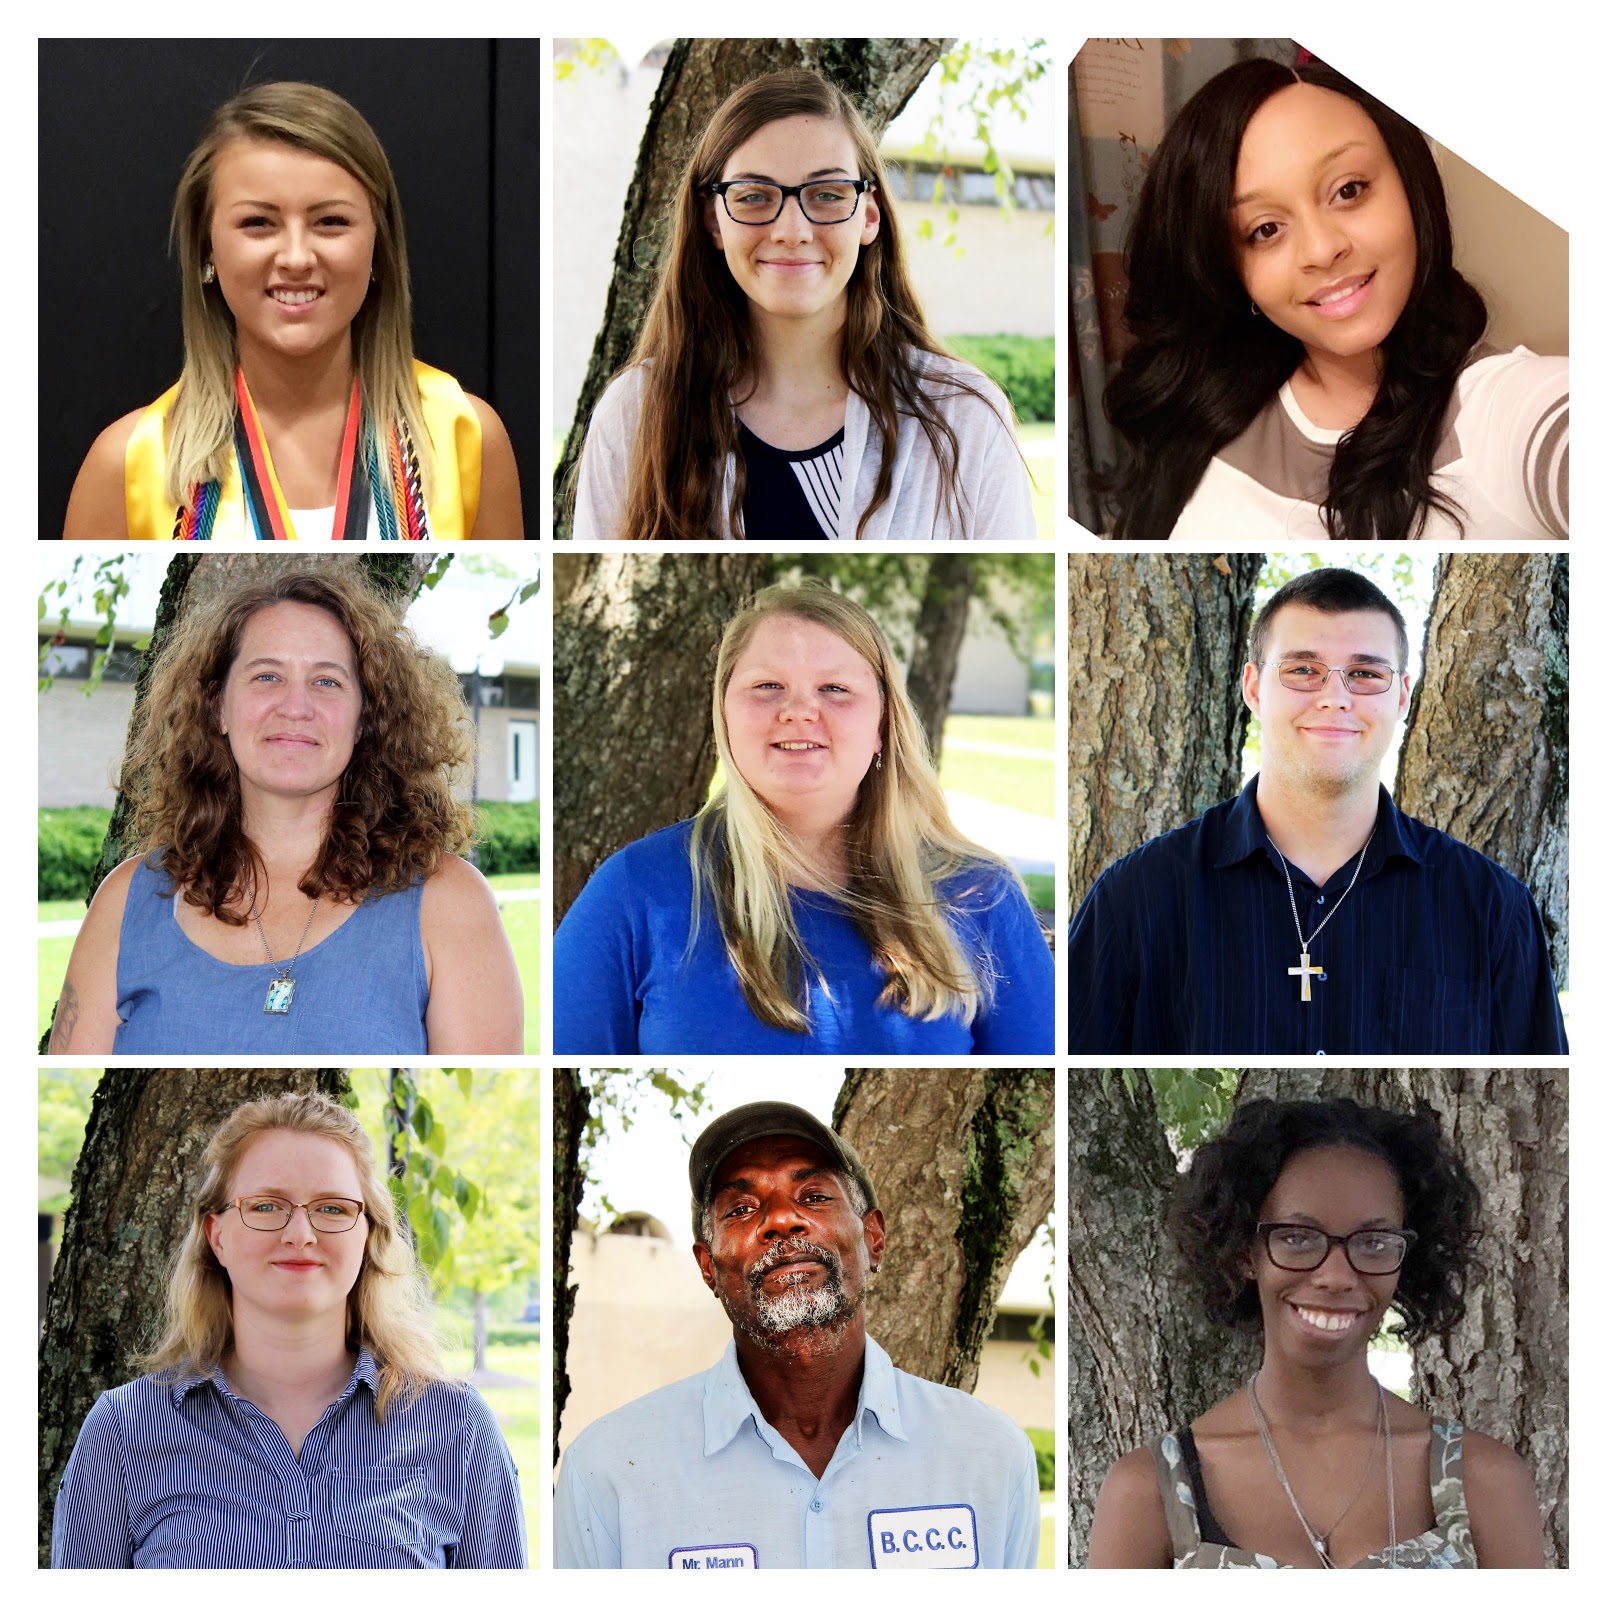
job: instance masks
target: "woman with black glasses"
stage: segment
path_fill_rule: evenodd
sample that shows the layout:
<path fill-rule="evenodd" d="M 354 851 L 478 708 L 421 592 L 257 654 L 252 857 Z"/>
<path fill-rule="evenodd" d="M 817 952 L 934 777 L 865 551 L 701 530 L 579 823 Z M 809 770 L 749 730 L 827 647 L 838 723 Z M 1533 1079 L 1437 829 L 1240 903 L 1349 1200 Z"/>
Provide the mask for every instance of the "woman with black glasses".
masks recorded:
<path fill-rule="evenodd" d="M 1241 1106 L 1220 1136 L 1200 1148 L 1178 1186 L 1168 1224 L 1211 1318 L 1226 1325 L 1261 1325 L 1262 1365 L 1246 1385 L 1189 1424 L 1118 1460 L 1101 1488 L 1089 1546 L 1095 1567 L 1540 1567 L 1543 1563 L 1539 1512 L 1529 1471 L 1513 1450 L 1452 1420 L 1432 1417 L 1383 1389 L 1368 1369 L 1368 1344 L 1393 1306 L 1407 1342 L 1447 1328 L 1461 1316 L 1477 1230 L 1479 1192 L 1426 1108 L 1410 1116 L 1345 1101 L 1255 1102 Z"/>
<path fill-rule="evenodd" d="M 1031 539 L 1035 533 L 1029 485 L 1007 398 L 979 372 L 945 353 L 928 328 L 906 270 L 894 212 L 874 138 L 843 91 L 810 71 L 767 74 L 735 91 L 715 114 L 680 182 L 667 261 L 635 351 L 592 413 L 575 488 L 574 536 L 609 539 Z"/>

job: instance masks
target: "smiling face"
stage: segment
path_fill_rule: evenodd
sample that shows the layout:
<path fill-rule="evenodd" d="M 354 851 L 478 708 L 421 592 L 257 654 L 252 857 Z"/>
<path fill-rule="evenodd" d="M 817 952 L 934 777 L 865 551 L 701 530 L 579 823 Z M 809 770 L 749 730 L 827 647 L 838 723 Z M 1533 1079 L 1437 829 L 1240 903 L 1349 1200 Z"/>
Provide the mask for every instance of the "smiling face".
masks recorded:
<path fill-rule="evenodd" d="M 229 1275 L 235 1323 L 322 1320 L 344 1324 L 347 1299 L 359 1276 L 368 1234 L 366 1213 L 348 1232 L 318 1233 L 303 1210 L 295 1211 L 286 1227 L 267 1231 L 246 1226 L 237 1207 L 231 1206 L 206 1218 L 207 1236 L 214 1254 Z M 230 1199 L 267 1194 L 294 1204 L 336 1198 L 363 1200 L 358 1167 L 349 1149 L 331 1137 L 273 1129 L 252 1140 L 243 1151 L 227 1186 Z"/>
<path fill-rule="evenodd" d="M 1251 302 L 1275 325 L 1306 345 L 1308 353 L 1347 358 L 1373 353 L 1393 329 L 1411 295 L 1417 268 L 1416 230 L 1404 187 L 1379 131 L 1363 108 L 1346 96 L 1307 84 L 1294 84 L 1266 99 L 1247 125 L 1238 155 L 1231 220 L 1240 275 Z"/>
<path fill-rule="evenodd" d="M 350 327 L 369 291 L 375 244 L 375 226 L 370 201 L 359 179 L 329 160 L 278 142 L 239 139 L 225 147 L 214 162 L 211 186 L 210 241 L 219 290 L 234 317 L 242 359 L 271 354 L 283 357 L 312 356 L 350 338 Z"/>
<path fill-rule="evenodd" d="M 219 727 L 228 740 L 239 771 L 242 797 L 248 801 L 260 796 L 311 797 L 326 793 L 332 799 L 356 744 L 362 701 L 353 645 L 339 621 L 324 608 L 288 600 L 257 611 L 241 630 L 239 651 L 228 672 L 218 704 Z"/>
<path fill-rule="evenodd" d="M 1259 1239 L 1251 1255 L 1259 1297 L 1266 1346 L 1310 1366 L 1348 1359 L 1364 1349 L 1390 1306 L 1400 1274 L 1368 1275 L 1355 1272 L 1341 1246 L 1332 1246 L 1322 1264 L 1308 1271 L 1289 1271 L 1273 1265 Z M 1399 1181 L 1389 1163 L 1377 1154 L 1346 1146 L 1304 1149 L 1290 1158 L 1259 1210 L 1259 1221 L 1303 1224 L 1337 1236 L 1368 1228 L 1405 1229 L 1405 1204 Z"/>
<path fill-rule="evenodd" d="M 761 620 L 737 659 L 722 702 L 731 759 L 746 782 L 781 820 L 806 814 L 817 823 L 839 824 L 851 814 L 861 784 L 882 747 L 883 699 L 875 671 L 865 659 L 826 626 L 781 613 Z"/>
<path fill-rule="evenodd" d="M 1324 798 L 1376 787 L 1384 757 L 1409 700 L 1409 676 L 1399 672 L 1387 692 L 1369 695 L 1349 692 L 1340 673 L 1332 673 L 1315 691 L 1285 688 L 1278 676 L 1279 664 L 1313 662 L 1333 668 L 1364 667 L 1401 669 L 1395 624 L 1388 615 L 1373 611 L 1349 611 L 1329 615 L 1307 605 L 1291 603 L 1277 610 L 1267 631 L 1264 665 L 1247 664 L 1243 678 L 1244 700 L 1262 721 L 1262 772 L 1278 782 Z"/>
<path fill-rule="evenodd" d="M 705 1284 L 717 1295 L 738 1333 L 760 1340 L 795 1329 L 843 1326 L 861 1310 L 870 1267 L 881 1259 L 885 1230 L 879 1209 L 858 1216 L 845 1180 L 827 1155 L 802 1139 L 782 1136 L 755 1140 L 738 1148 L 716 1171 L 705 1218 L 709 1238 L 693 1247 Z"/>
<path fill-rule="evenodd" d="M 788 319 L 823 319 L 835 328 L 842 322 L 848 287 L 863 248 L 877 237 L 881 214 L 874 191 L 865 192 L 852 218 L 835 224 L 811 223 L 804 215 L 798 197 L 788 197 L 775 221 L 762 225 L 735 223 L 719 197 L 708 197 L 704 210 L 705 224 L 754 313 Z M 767 124 L 731 154 L 719 175 L 722 180 L 750 179 L 788 187 L 837 178 L 862 178 L 854 141 L 846 126 L 833 120 L 798 115 Z"/>

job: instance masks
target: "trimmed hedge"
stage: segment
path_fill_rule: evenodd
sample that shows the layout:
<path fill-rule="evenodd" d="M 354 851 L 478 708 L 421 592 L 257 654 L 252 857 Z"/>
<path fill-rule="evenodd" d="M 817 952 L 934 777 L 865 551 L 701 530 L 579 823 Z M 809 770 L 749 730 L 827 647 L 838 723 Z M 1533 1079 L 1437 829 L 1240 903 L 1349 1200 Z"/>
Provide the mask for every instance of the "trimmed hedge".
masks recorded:
<path fill-rule="evenodd" d="M 960 336 L 946 338 L 945 343 L 960 358 L 975 365 L 1007 393 L 1021 422 L 1052 422 L 1055 415 L 1053 338 L 1012 335 Z"/>
<path fill-rule="evenodd" d="M 84 900 L 100 852 L 112 811 L 104 807 L 87 806 L 64 809 L 38 810 L 38 900 Z"/>
<path fill-rule="evenodd" d="M 38 900 L 83 899 L 89 884 L 111 816 L 110 809 L 88 806 L 38 811 Z M 479 834 L 478 863 L 483 874 L 540 873 L 540 803 L 481 802 L 478 809 Z"/>

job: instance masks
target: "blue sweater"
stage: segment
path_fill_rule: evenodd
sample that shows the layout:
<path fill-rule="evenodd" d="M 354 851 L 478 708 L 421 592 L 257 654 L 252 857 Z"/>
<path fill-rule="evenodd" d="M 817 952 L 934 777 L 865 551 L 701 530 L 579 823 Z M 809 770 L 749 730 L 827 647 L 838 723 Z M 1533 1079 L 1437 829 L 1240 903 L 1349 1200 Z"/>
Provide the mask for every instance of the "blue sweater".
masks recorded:
<path fill-rule="evenodd" d="M 809 976 L 804 1008 L 812 1029 L 803 1034 L 760 1022 L 745 1002 L 714 913 L 706 901 L 696 943 L 688 956 L 692 898 L 689 821 L 628 845 L 598 868 L 558 927 L 554 951 L 554 1047 L 557 1055 L 662 1054 L 1050 1055 L 1053 1051 L 1053 966 L 1048 946 L 1018 885 L 986 864 L 938 887 L 952 928 L 979 975 L 994 974 L 994 997 L 968 1027 L 953 1016 L 923 1022 L 877 1002 L 886 980 L 863 935 L 841 905 L 824 895 L 793 891 L 792 908 L 803 942 L 820 975 Z"/>

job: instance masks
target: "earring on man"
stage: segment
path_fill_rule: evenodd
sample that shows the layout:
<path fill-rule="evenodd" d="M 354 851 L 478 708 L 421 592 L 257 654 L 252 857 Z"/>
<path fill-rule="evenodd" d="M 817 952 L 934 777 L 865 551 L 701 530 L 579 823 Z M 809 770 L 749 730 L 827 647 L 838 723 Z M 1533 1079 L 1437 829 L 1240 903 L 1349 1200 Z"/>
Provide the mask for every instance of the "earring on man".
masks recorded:
<path fill-rule="evenodd" d="M 216 269 L 212 261 L 208 260 L 204 264 L 200 275 L 200 279 L 203 286 L 211 285 L 216 279 Z"/>

